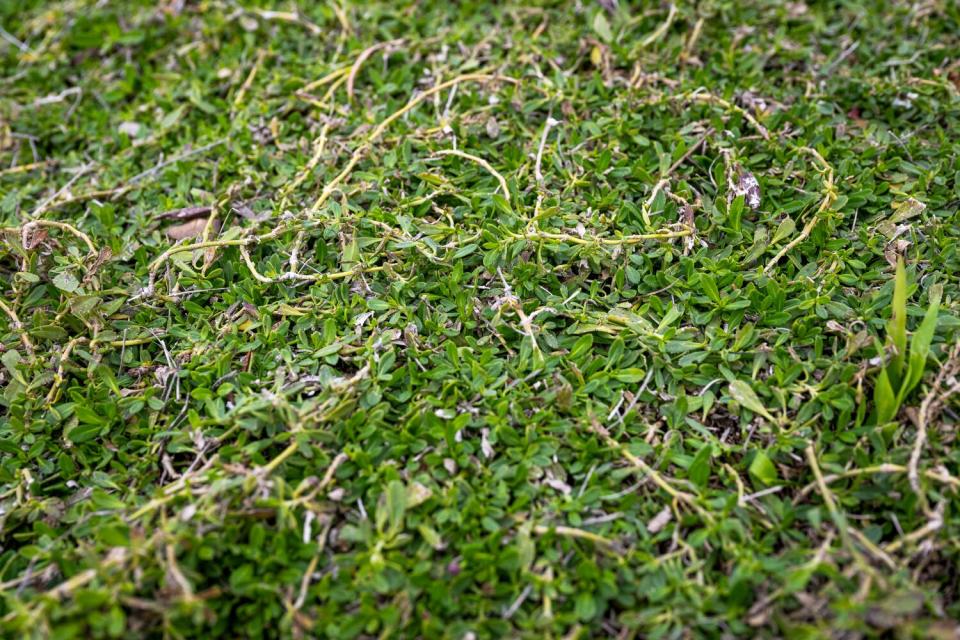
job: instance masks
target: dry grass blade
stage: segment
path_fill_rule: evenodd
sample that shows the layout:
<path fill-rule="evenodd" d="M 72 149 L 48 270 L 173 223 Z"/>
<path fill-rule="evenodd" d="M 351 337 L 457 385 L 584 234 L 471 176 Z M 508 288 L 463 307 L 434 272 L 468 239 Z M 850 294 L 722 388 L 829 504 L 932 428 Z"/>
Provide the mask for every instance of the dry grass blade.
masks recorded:
<path fill-rule="evenodd" d="M 364 62 L 371 56 L 378 51 L 392 48 L 400 46 L 405 42 L 402 38 L 379 43 L 369 47 L 362 51 L 350 68 L 346 81 L 346 90 L 349 101 L 352 101 L 354 96 L 354 86 L 356 78 Z"/>

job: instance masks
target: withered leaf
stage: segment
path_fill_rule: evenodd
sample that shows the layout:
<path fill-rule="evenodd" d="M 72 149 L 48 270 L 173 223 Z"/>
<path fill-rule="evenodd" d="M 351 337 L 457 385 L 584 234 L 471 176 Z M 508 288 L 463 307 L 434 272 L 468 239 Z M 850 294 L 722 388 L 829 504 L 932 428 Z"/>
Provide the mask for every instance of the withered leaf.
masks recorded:
<path fill-rule="evenodd" d="M 894 240 L 900 235 L 909 230 L 911 226 L 906 221 L 919 215 L 926 210 L 926 205 L 922 202 L 912 197 L 902 201 L 893 203 L 892 207 L 893 213 L 888 217 L 877 224 L 876 227 L 877 232 L 883 235 L 889 240 Z"/>
<path fill-rule="evenodd" d="M 48 233 L 45 229 L 32 225 L 24 225 L 21 235 L 21 242 L 25 250 L 33 250 L 43 242 L 48 237 Z"/>
<path fill-rule="evenodd" d="M 739 176 L 738 181 L 734 189 L 735 196 L 744 196 L 744 201 L 751 209 L 756 210 L 760 208 L 761 202 L 761 195 L 760 186 L 757 180 L 753 174 L 747 171 L 742 171 Z"/>
<path fill-rule="evenodd" d="M 180 220 L 187 220 L 208 215 L 212 210 L 212 206 L 196 206 L 177 209 L 159 213 L 155 217 L 163 219 Z"/>
<path fill-rule="evenodd" d="M 201 235 L 208 221 L 204 218 L 196 218 L 194 219 L 171 227 L 166 230 L 167 235 L 174 240 L 182 240 L 196 237 Z M 220 226 L 216 220 L 213 225 L 213 232 L 218 231 Z"/>
<path fill-rule="evenodd" d="M 88 283 L 92 279 L 103 264 L 113 256 L 111 249 L 107 247 L 102 247 L 99 251 L 97 256 L 94 261 L 87 270 L 83 280 L 84 283 Z"/>

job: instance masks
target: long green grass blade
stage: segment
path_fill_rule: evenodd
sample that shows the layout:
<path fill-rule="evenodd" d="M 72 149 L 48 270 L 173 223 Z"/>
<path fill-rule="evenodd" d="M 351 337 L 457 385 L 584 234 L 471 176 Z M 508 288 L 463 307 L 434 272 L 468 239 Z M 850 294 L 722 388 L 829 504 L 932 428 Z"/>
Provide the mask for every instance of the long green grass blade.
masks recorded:
<path fill-rule="evenodd" d="M 930 302 L 924 318 L 921 324 L 913 334 L 910 347 L 908 370 L 900 391 L 901 399 L 911 392 L 922 379 L 927 360 L 938 322 L 938 315 L 942 293 L 942 286 L 934 285 L 930 290 L 929 298 Z"/>
<path fill-rule="evenodd" d="M 888 338 L 895 351 L 887 368 L 887 373 L 893 388 L 899 388 L 901 381 L 906 355 L 907 340 L 906 325 L 906 312 L 907 284 L 906 273 L 902 257 L 898 257 L 895 276 L 894 290 L 891 310 L 891 317 L 888 327 Z"/>

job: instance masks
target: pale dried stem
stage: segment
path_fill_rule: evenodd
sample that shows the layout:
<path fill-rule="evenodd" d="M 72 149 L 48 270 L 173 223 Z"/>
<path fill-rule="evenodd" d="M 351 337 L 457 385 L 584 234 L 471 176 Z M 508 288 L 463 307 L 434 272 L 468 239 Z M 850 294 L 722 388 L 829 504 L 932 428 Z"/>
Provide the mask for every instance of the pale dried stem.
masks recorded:
<path fill-rule="evenodd" d="M 344 168 L 326 185 L 310 210 L 311 214 L 316 213 L 349 175 L 360 161 L 369 153 L 374 143 L 380 138 L 390 125 L 424 101 L 438 93 L 464 82 L 474 81 L 478 82 L 495 81 L 502 81 L 520 84 L 516 79 L 494 74 L 478 73 L 459 75 L 451 80 L 436 85 L 418 94 L 409 100 L 406 105 L 386 118 L 368 134 L 367 138 L 356 148 Z"/>
<path fill-rule="evenodd" d="M 485 160 L 475 155 L 454 149 L 436 151 L 434 155 L 443 156 L 447 155 L 459 157 L 473 162 L 481 166 L 495 178 L 498 182 L 506 200 L 510 202 L 510 195 L 507 182 L 504 177 Z"/>
<path fill-rule="evenodd" d="M 834 183 L 834 172 L 832 167 L 816 150 L 809 147 L 799 147 L 798 151 L 811 155 L 824 167 L 822 172 L 824 176 L 823 197 L 819 207 L 810 220 L 803 228 L 799 234 L 779 251 L 768 263 L 764 269 L 764 274 L 769 274 L 779 261 L 785 255 L 809 236 L 813 229 L 819 222 L 823 213 L 831 207 L 837 198 L 837 194 Z"/>

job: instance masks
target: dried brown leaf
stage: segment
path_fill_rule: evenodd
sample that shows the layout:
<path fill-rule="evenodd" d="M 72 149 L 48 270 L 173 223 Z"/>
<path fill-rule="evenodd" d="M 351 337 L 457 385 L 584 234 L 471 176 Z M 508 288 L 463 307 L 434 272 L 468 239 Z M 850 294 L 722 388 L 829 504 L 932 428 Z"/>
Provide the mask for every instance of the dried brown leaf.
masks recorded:
<path fill-rule="evenodd" d="M 212 210 L 212 206 L 196 206 L 194 207 L 189 207 L 172 210 L 156 214 L 155 218 L 175 220 L 188 220 L 199 217 L 208 215 Z"/>
<path fill-rule="evenodd" d="M 44 229 L 34 225 L 25 225 L 21 233 L 21 242 L 25 250 L 33 250 L 47 239 L 49 233 Z"/>
<path fill-rule="evenodd" d="M 88 283 L 95 275 L 101 266 L 113 256 L 112 251 L 107 247 L 102 247 L 94 261 L 88 269 L 83 279 L 84 283 Z"/>
<path fill-rule="evenodd" d="M 198 237 L 203 231 L 207 224 L 207 220 L 203 218 L 196 218 L 187 222 L 170 227 L 165 231 L 169 237 L 174 240 L 183 240 Z M 219 223 L 215 222 L 213 226 L 215 231 L 219 230 Z"/>

